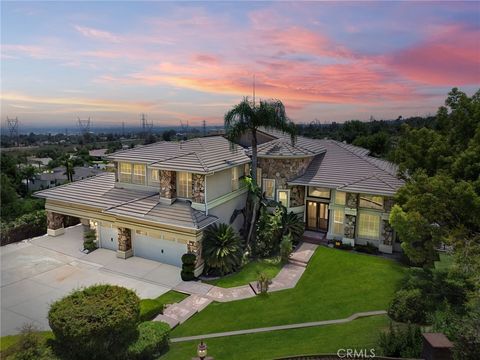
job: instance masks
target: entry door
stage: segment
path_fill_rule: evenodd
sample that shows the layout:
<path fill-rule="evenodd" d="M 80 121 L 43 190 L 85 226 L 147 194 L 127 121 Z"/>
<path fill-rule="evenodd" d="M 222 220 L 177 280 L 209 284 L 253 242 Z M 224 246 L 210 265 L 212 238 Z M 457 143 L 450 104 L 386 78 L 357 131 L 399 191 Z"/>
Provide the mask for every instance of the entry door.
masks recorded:
<path fill-rule="evenodd" d="M 309 230 L 320 231 L 328 231 L 328 204 L 320 202 L 312 201 L 307 201 L 307 227 Z"/>

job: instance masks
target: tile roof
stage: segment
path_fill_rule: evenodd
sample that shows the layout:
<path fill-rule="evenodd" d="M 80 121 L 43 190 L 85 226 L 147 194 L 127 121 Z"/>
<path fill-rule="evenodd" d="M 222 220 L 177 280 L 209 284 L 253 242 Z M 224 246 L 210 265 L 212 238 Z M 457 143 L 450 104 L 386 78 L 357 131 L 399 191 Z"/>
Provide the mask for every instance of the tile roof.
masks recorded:
<path fill-rule="evenodd" d="M 123 189 L 114 187 L 116 176 L 112 173 L 105 173 L 94 177 L 45 190 L 40 191 L 33 194 L 37 197 L 69 203 L 90 206 L 95 208 L 104 213 L 116 216 L 122 216 L 149 221 L 156 223 L 195 229 L 200 229 L 218 220 L 216 216 L 207 216 L 203 212 L 193 209 L 188 202 L 178 201 L 170 205 L 160 204 L 158 192 Z"/>
<path fill-rule="evenodd" d="M 396 173 L 397 169 L 395 165 L 384 160 L 378 159 L 368 156 L 369 150 L 332 140 L 315 140 L 322 144 L 325 148 L 326 152 L 315 157 L 303 175 L 289 182 L 290 185 L 305 185 L 332 188 L 350 192 L 377 194 L 390 196 L 395 194 L 398 189 L 404 184 L 404 181 L 396 177 Z"/>
<path fill-rule="evenodd" d="M 314 156 L 325 152 L 325 147 L 317 140 L 298 136 L 294 144 L 292 146 L 290 135 L 274 130 L 268 130 L 262 129 L 260 131 L 272 136 L 276 137 L 276 139 L 260 144 L 257 151 L 258 157 L 303 157 Z M 251 153 L 251 148 L 249 148 L 249 153 Z"/>
<path fill-rule="evenodd" d="M 168 170 L 186 171 L 204 174 L 222 170 L 234 166 L 244 164 L 250 162 L 249 158 L 241 147 L 237 146 L 232 147 L 228 140 L 220 136 L 212 136 L 214 137 L 197 138 L 181 142 L 160 142 L 149 145 L 127 150 L 117 152 L 110 155 L 109 158 L 118 161 L 140 162 L 148 164 L 153 168 Z"/>

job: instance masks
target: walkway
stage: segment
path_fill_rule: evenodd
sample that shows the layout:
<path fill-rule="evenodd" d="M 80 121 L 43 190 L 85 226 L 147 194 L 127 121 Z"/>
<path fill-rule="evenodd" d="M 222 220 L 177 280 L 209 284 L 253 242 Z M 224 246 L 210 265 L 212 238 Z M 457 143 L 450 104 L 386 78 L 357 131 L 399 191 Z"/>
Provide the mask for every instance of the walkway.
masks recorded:
<path fill-rule="evenodd" d="M 165 309 L 164 313 L 157 316 L 154 320 L 168 323 L 172 328 L 184 322 L 196 313 L 202 310 L 213 301 L 222 302 L 226 302 L 244 299 L 251 298 L 257 295 L 257 285 L 255 281 L 247 285 L 229 288 L 223 288 L 200 282 L 182 282 L 173 289 L 176 291 L 192 295 L 180 302 L 181 303 L 172 304 Z M 288 263 L 280 271 L 269 286 L 268 292 L 271 292 L 294 288 L 303 274 L 310 259 L 319 245 L 307 243 L 302 243 L 292 254 Z"/>
<path fill-rule="evenodd" d="M 383 310 L 378 311 L 360 312 L 354 314 L 347 318 L 341 319 L 319 321 L 302 323 L 284 325 L 251 329 L 232 331 L 219 333 L 215 333 L 175 338 L 170 339 L 173 343 L 190 341 L 197 340 L 203 340 L 213 338 L 248 334 L 292 329 L 304 328 L 309 327 L 330 325 L 347 323 L 362 317 L 374 316 L 387 314 L 387 312 Z"/>

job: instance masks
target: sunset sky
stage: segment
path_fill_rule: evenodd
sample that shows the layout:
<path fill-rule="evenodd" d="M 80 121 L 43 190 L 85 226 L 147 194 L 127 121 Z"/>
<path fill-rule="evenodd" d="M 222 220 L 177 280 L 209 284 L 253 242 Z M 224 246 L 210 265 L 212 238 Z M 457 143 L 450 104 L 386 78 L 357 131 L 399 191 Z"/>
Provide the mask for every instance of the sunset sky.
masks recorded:
<path fill-rule="evenodd" d="M 140 113 L 146 113 L 155 126 L 176 125 L 182 120 L 198 126 L 204 118 L 210 125 L 222 123 L 224 114 L 231 106 L 252 93 L 252 78 L 255 73 L 257 98 L 279 98 L 286 106 L 288 115 L 296 122 L 361 120 L 404 117 L 434 113 L 452 87 L 456 86 L 471 95 L 480 85 L 480 2 L 314 2 L 240 2 L 232 3 L 214 2 L 174 3 L 152 2 L 37 2 L 1 2 L 2 119 L 17 116 L 23 124 L 52 126 L 73 123 L 77 117 L 92 117 L 96 125 L 138 124 Z"/>

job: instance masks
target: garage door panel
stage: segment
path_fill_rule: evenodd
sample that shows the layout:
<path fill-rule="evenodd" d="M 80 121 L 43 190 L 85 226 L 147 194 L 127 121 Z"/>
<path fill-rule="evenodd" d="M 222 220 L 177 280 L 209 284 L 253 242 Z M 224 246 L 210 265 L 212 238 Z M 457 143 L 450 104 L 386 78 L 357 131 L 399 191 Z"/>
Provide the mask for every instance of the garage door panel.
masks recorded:
<path fill-rule="evenodd" d="M 136 256 L 176 266 L 182 266 L 181 256 L 187 252 L 187 248 L 186 244 L 177 243 L 175 242 L 146 236 L 135 233 L 133 236 L 133 242 L 134 256 Z"/>
<path fill-rule="evenodd" d="M 118 231 L 116 227 L 102 226 L 99 227 L 99 232 L 100 244 L 101 248 L 104 248 L 112 250 L 117 250 L 118 248 Z"/>

